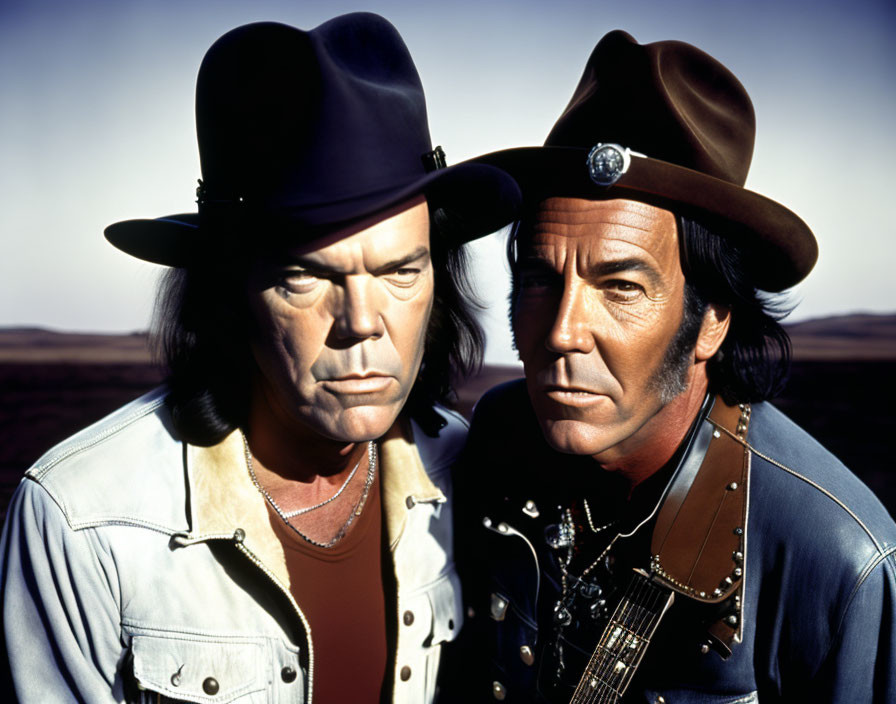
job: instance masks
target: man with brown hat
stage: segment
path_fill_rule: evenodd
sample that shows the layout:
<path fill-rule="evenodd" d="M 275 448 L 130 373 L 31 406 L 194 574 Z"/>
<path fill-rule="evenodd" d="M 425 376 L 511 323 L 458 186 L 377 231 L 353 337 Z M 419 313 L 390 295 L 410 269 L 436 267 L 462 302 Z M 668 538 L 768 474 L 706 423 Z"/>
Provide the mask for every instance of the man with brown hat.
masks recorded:
<path fill-rule="evenodd" d="M 514 175 L 523 190 L 524 214 L 508 244 L 512 274 L 511 323 L 526 378 L 489 391 L 476 408 L 456 490 L 461 499 L 458 553 L 467 557 L 465 595 L 471 609 L 465 658 L 470 700 L 529 702 L 893 702 L 896 695 L 896 526 L 872 493 L 819 444 L 766 402 L 781 387 L 789 360 L 789 340 L 780 325 L 780 292 L 804 278 L 816 262 L 816 243 L 808 227 L 788 209 L 743 187 L 752 155 L 755 126 L 752 105 L 742 85 L 722 64 L 691 45 L 670 40 L 644 45 L 618 30 L 598 42 L 572 99 L 542 148 L 512 149 L 482 158 Z"/>
<path fill-rule="evenodd" d="M 274 22 L 242 26 L 220 37 L 204 57 L 197 84 L 197 128 L 202 171 L 197 213 L 117 223 L 106 230 L 109 241 L 132 255 L 172 267 L 161 289 L 158 337 L 170 371 L 168 383 L 52 449 L 28 472 L 9 508 L 0 554 L 4 647 L 17 698 L 23 702 L 405 702 L 412 704 L 433 700 L 442 644 L 454 638 L 462 623 L 458 578 L 453 563 L 449 468 L 463 445 L 465 422 L 437 404 L 450 389 L 450 372 L 470 365 L 482 341 L 463 299 L 461 242 L 498 228 L 513 218 L 520 193 L 508 175 L 477 163 L 444 168 L 443 154 L 430 143 L 422 85 L 406 47 L 394 27 L 377 15 L 358 13 L 338 17 L 308 32 Z"/>

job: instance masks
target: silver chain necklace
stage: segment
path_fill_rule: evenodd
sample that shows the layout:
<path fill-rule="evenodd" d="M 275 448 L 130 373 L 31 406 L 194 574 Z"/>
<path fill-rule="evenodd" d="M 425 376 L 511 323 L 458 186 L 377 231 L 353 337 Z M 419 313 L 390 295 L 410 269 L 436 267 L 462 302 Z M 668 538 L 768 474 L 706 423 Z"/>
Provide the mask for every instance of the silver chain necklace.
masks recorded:
<path fill-rule="evenodd" d="M 333 501 L 342 494 L 355 475 L 360 465 L 360 458 L 347 478 L 337 492 L 329 498 L 314 505 L 281 514 L 286 518 L 293 518 L 307 513 L 322 507 Z"/>
<path fill-rule="evenodd" d="M 334 537 L 326 543 L 315 540 L 304 534 L 290 522 L 290 518 L 320 507 L 316 506 L 288 514 L 282 510 L 269 493 L 261 485 L 254 470 L 252 455 L 246 436 L 241 432 L 248 472 L 254 485 L 286 525 L 306 541 L 318 547 L 327 548 L 331 547 L 344 537 L 348 529 L 356 517 L 360 516 L 367 499 L 374 478 L 377 459 L 376 443 L 369 441 L 367 449 L 368 461 L 368 472 L 361 498 L 344 523 Z M 338 493 L 320 505 L 328 503 L 340 495 L 350 481 L 351 475 Z M 353 476 L 360 464 L 360 460 L 352 471 Z"/>

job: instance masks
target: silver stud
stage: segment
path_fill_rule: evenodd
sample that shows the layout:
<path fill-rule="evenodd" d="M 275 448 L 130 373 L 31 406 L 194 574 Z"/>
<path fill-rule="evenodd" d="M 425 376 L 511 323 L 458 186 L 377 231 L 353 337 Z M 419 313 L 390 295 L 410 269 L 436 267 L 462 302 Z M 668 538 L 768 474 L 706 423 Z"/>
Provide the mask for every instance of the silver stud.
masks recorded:
<path fill-rule="evenodd" d="M 720 596 L 722 594 L 722 590 L 720 588 L 716 588 L 713 592 L 713 596 L 716 597 Z"/>
<path fill-rule="evenodd" d="M 720 430 L 716 429 L 713 432 L 713 437 L 716 438 L 720 438 L 721 436 Z"/>
<path fill-rule="evenodd" d="M 706 643 L 705 643 L 700 646 L 700 650 L 701 654 L 708 654 L 710 651 L 710 645 Z"/>
<path fill-rule="evenodd" d="M 593 182 L 601 186 L 610 186 L 617 182 L 628 169 L 631 162 L 629 151 L 617 144 L 605 143 L 598 143 L 591 150 L 587 156 L 586 163 L 589 175 Z"/>
<path fill-rule="evenodd" d="M 725 618 L 726 623 L 732 626 L 736 626 L 738 622 L 737 616 L 733 615 L 729 616 Z"/>
<path fill-rule="evenodd" d="M 533 518 L 536 518 L 541 514 L 533 500 L 526 500 L 523 510 L 523 513 Z"/>
<path fill-rule="evenodd" d="M 507 524 L 503 522 L 499 524 L 498 523 L 497 529 L 499 532 L 505 534 L 509 532 L 509 528 Z"/>
<path fill-rule="evenodd" d="M 503 621 L 505 617 L 508 606 L 508 601 L 496 593 L 492 593 L 490 599 L 490 617 L 496 621 Z"/>
<path fill-rule="evenodd" d="M 726 585 L 727 584 L 729 586 L 733 584 L 733 581 L 731 577 L 729 576 L 727 576 L 724 581 Z"/>
<path fill-rule="evenodd" d="M 733 572 L 736 577 L 738 577 L 742 576 L 743 572 L 742 568 L 738 567 L 739 568 L 735 568 L 734 572 Z"/>
<path fill-rule="evenodd" d="M 700 590 L 699 595 L 701 598 L 705 598 L 706 596 L 706 595 L 705 591 L 701 591 Z"/>
<path fill-rule="evenodd" d="M 734 534 L 739 536 L 744 534 L 742 533 L 744 532 L 742 527 L 736 527 L 733 531 Z"/>
<path fill-rule="evenodd" d="M 734 562 L 739 563 L 743 562 L 743 553 L 739 551 L 735 551 L 733 554 L 733 558 Z"/>
<path fill-rule="evenodd" d="M 739 485 L 735 482 L 733 482 L 728 485 L 728 490 L 733 491 L 737 489 Z"/>

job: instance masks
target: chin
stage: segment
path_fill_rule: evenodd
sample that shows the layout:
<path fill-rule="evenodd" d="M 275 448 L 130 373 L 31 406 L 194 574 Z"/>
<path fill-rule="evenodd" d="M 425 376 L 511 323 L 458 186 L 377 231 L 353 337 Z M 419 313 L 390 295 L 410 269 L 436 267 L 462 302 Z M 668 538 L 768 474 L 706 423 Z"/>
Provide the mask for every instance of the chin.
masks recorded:
<path fill-rule="evenodd" d="M 338 422 L 333 424 L 332 432 L 335 439 L 347 442 L 364 442 L 382 437 L 393 425 L 401 409 L 401 405 L 376 406 L 366 405 L 353 407 L 343 410 L 338 417 Z"/>
<path fill-rule="evenodd" d="M 546 440 L 553 449 L 565 454 L 594 456 L 603 452 L 617 444 L 618 440 L 599 430 L 593 425 L 581 421 L 562 419 L 542 422 L 542 430 Z"/>

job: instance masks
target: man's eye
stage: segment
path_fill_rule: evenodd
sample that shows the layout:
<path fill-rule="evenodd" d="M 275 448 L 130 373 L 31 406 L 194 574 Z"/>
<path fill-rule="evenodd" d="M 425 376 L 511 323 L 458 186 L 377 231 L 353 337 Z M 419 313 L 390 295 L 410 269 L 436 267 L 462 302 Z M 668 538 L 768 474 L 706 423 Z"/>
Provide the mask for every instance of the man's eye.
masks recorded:
<path fill-rule="evenodd" d="M 281 280 L 281 286 L 290 293 L 304 293 L 308 292 L 314 288 L 320 279 L 309 272 L 299 271 L 285 273 Z"/>
<path fill-rule="evenodd" d="M 612 297 L 618 300 L 634 300 L 644 293 L 644 289 L 641 285 L 634 282 L 623 280 L 611 280 L 604 283 L 604 290 Z"/>
<path fill-rule="evenodd" d="M 537 289 L 550 287 L 556 284 L 558 277 L 555 273 L 549 271 L 539 270 L 525 270 L 520 273 L 519 284 L 521 289 Z"/>
<path fill-rule="evenodd" d="M 414 267 L 402 267 L 387 274 L 386 277 L 391 283 L 401 286 L 409 286 L 415 283 L 421 272 L 421 269 Z"/>

